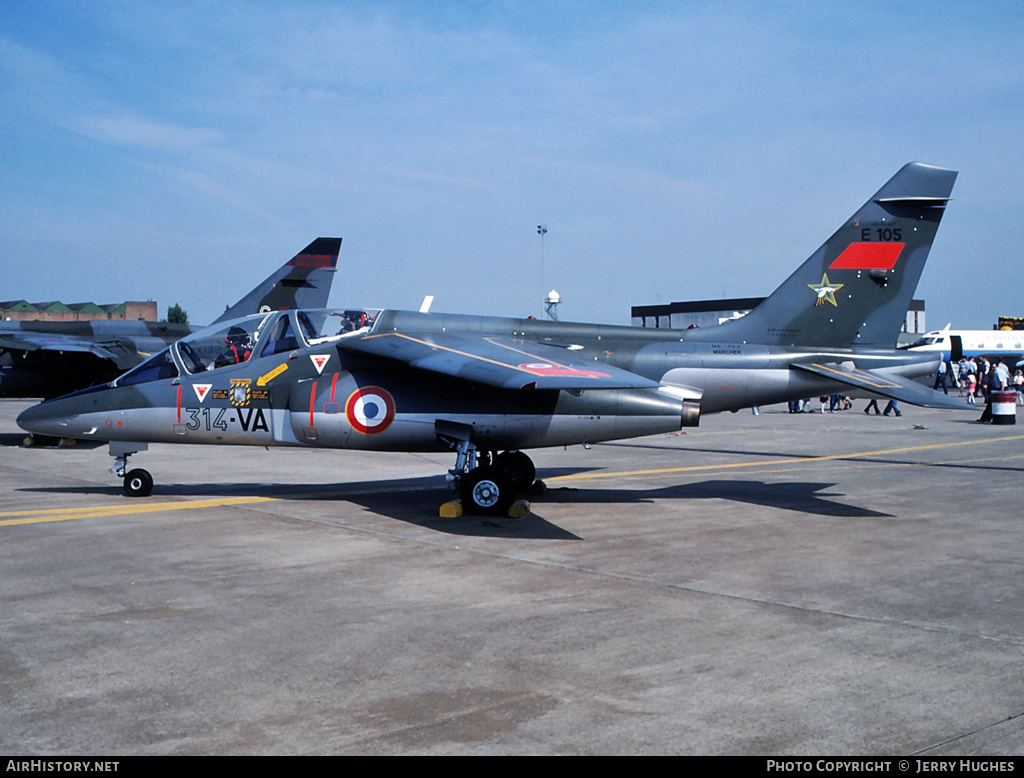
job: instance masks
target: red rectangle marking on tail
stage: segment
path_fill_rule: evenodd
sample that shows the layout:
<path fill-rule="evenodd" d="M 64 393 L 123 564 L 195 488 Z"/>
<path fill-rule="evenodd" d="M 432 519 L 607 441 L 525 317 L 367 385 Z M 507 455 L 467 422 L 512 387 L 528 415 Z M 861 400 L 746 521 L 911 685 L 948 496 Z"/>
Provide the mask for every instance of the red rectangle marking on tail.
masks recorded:
<path fill-rule="evenodd" d="M 851 244 L 829 265 L 829 269 L 869 269 L 889 270 L 893 268 L 905 244 L 901 243 L 887 243 L 858 242 Z"/>

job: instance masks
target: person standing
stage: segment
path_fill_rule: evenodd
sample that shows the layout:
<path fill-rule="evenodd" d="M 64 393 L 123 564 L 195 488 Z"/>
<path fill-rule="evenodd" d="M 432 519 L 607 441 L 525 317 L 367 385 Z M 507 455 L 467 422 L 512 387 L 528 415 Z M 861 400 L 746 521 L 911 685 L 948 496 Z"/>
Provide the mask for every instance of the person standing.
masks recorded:
<path fill-rule="evenodd" d="M 995 365 L 989 365 L 988 361 L 982 358 L 982 364 L 988 368 L 982 380 L 982 388 L 984 395 L 986 404 L 982 416 L 977 420 L 980 422 L 991 422 L 992 418 L 992 392 L 998 389 L 998 379 Z"/>
<path fill-rule="evenodd" d="M 940 361 L 933 386 L 933 390 L 937 390 L 941 387 L 945 395 L 948 395 L 947 376 L 947 364 L 944 358 Z"/>
<path fill-rule="evenodd" d="M 997 389 L 1002 390 L 1008 388 L 1010 379 L 1008 367 L 1003 362 L 1001 359 L 996 359 L 994 368 L 996 375 Z"/>

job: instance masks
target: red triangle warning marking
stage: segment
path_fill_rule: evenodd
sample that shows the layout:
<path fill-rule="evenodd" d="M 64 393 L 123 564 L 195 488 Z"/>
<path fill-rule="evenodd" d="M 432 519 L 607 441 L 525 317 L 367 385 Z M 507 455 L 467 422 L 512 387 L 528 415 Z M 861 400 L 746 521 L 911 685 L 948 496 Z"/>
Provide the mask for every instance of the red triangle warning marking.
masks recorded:
<path fill-rule="evenodd" d="M 330 357 L 329 353 L 328 355 L 310 355 L 310 358 L 319 375 L 321 374 Z"/>

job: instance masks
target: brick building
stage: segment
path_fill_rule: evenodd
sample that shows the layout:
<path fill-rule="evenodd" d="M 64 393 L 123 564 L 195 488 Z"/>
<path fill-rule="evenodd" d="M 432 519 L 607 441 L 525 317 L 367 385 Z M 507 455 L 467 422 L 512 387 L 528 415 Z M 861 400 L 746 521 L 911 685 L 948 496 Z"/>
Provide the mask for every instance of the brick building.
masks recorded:
<path fill-rule="evenodd" d="M 0 301 L 0 320 L 29 321 L 72 322 L 99 320 L 137 320 L 158 321 L 157 306 L 156 301 L 127 301 L 117 304 L 99 305 L 91 302 L 66 304 L 58 301 L 30 303 L 24 300 Z"/>

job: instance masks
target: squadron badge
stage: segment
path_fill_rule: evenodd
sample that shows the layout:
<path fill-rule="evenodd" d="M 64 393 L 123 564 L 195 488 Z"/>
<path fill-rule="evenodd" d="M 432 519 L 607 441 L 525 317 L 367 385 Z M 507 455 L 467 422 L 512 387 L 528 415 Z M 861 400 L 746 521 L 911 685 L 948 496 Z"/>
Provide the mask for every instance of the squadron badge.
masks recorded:
<path fill-rule="evenodd" d="M 817 293 L 817 298 L 815 302 L 815 306 L 821 306 L 827 302 L 838 308 L 835 298 L 835 292 L 842 288 L 845 284 L 837 283 L 830 283 L 826 272 L 823 276 L 821 283 L 817 285 L 813 284 L 806 285 Z"/>

